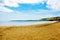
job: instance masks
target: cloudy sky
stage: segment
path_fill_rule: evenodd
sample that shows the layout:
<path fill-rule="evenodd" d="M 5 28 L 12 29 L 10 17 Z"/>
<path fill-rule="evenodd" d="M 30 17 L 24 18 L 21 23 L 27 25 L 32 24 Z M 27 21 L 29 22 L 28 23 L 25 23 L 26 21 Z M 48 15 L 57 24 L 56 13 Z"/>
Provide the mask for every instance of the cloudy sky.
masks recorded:
<path fill-rule="evenodd" d="M 32 19 L 32 20 L 39 19 L 47 17 L 58 16 L 60 16 L 60 0 L 0 0 L 0 20 L 15 20 L 13 19 L 17 20 L 21 20 Z"/>

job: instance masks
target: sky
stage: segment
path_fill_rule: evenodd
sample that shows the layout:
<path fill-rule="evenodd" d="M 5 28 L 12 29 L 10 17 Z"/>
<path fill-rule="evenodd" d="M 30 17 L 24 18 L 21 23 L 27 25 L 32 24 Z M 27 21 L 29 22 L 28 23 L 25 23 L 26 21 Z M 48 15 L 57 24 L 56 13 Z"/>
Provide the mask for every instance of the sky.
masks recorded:
<path fill-rule="evenodd" d="M 43 18 L 51 17 L 60 16 L 60 0 L 0 0 L 0 19 L 1 21 L 12 20 L 37 20 Z"/>

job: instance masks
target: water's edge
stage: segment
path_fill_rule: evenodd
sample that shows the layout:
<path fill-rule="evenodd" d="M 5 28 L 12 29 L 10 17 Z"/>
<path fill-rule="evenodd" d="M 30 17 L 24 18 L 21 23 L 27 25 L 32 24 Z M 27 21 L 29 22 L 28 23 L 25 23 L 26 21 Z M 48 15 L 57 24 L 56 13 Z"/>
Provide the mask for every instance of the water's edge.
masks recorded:
<path fill-rule="evenodd" d="M 0 26 L 21 26 L 30 25 L 37 24 L 41 24 L 52 23 L 57 22 L 55 21 L 32 21 L 28 22 L 0 22 Z"/>

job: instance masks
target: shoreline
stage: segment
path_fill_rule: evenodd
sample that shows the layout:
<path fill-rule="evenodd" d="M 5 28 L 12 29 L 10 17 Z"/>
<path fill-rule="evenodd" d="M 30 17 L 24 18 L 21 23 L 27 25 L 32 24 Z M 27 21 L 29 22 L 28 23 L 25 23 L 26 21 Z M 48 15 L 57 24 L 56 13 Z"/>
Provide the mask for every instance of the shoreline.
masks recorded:
<path fill-rule="evenodd" d="M 51 24 L 56 22 L 58 21 L 48 21 L 48 22 L 36 23 L 29 24 L 21 25 L 0 25 L 0 27 L 9 26 L 9 27 L 12 26 L 25 26 L 36 25 L 42 25 Z"/>

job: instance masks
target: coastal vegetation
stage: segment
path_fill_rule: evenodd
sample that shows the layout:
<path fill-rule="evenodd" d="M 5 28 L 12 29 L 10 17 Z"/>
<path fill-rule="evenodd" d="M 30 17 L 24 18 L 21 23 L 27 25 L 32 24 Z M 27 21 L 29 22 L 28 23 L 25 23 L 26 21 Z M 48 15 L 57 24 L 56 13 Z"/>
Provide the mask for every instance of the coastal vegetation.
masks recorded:
<path fill-rule="evenodd" d="M 45 21 L 60 21 L 60 17 L 52 17 L 48 18 L 43 18 L 40 20 Z"/>

